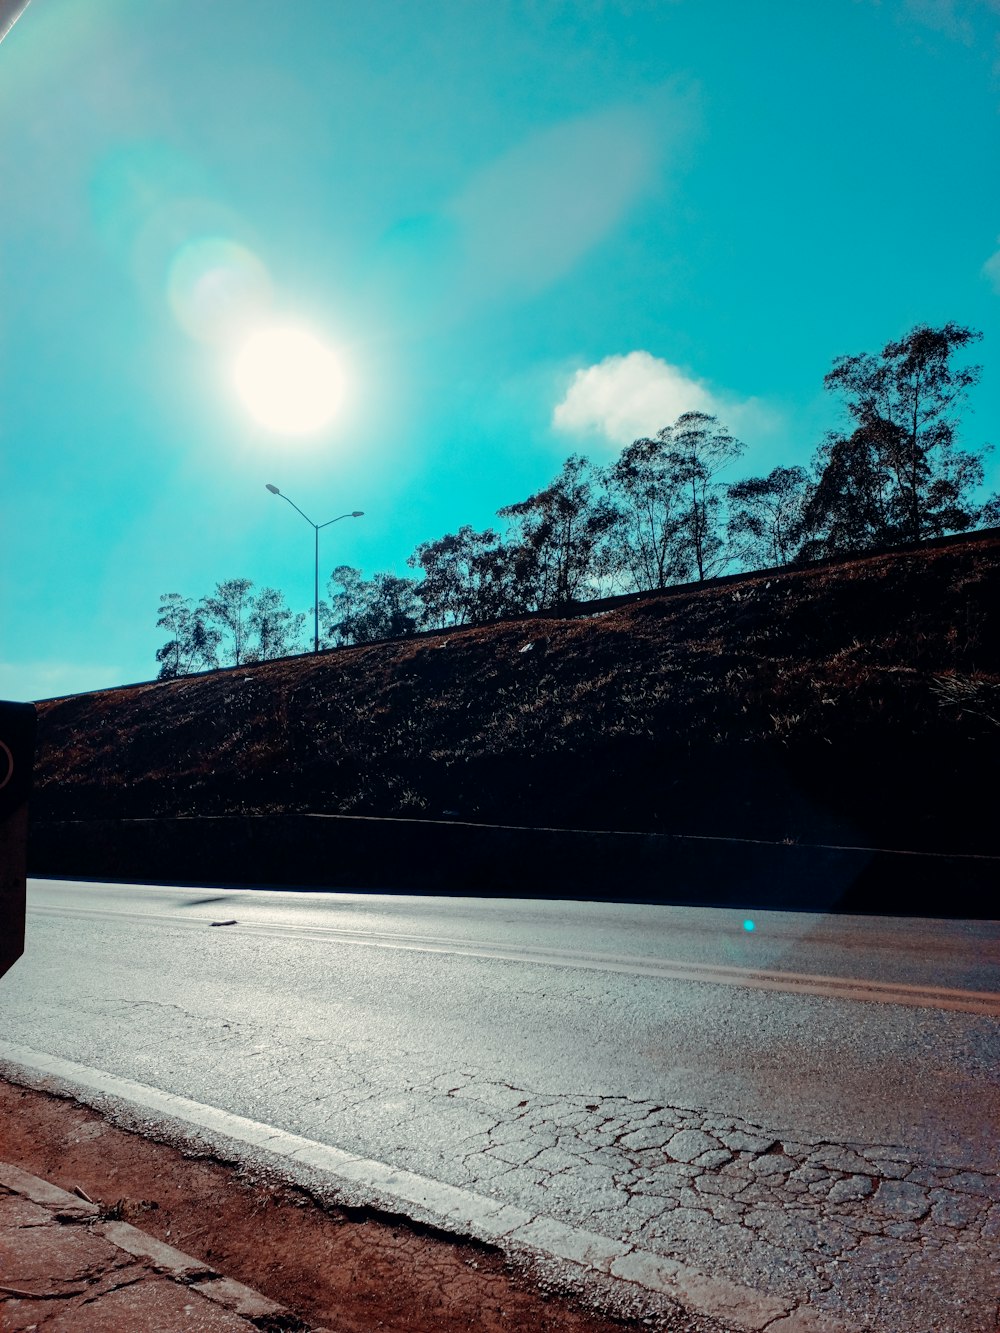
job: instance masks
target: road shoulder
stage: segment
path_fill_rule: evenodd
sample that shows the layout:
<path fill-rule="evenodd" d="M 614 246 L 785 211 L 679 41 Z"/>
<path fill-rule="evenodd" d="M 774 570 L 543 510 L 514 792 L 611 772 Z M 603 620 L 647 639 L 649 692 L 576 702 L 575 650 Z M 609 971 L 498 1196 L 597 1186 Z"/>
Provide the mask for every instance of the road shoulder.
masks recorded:
<path fill-rule="evenodd" d="M 201 1300 L 213 1292 L 244 1300 L 247 1289 L 262 1293 L 257 1328 L 268 1327 L 267 1310 L 285 1309 L 287 1320 L 272 1327 L 360 1332 L 379 1326 L 416 1333 L 449 1333 L 474 1327 L 487 1333 L 518 1329 L 530 1333 L 613 1333 L 652 1328 L 675 1333 L 732 1333 L 728 1323 L 689 1316 L 672 1302 L 640 1301 L 611 1315 L 589 1308 L 584 1294 L 567 1290 L 552 1265 L 531 1271 L 509 1264 L 494 1247 L 452 1237 L 370 1209 L 332 1207 L 265 1172 L 218 1156 L 194 1138 L 185 1145 L 156 1141 L 157 1126 L 150 1121 L 145 1134 L 127 1131 L 68 1096 L 0 1081 L 0 1161 L 17 1163 L 9 1181 L 37 1178 L 94 1233 L 94 1239 L 123 1255 L 122 1264 L 167 1271 L 172 1263 L 178 1275 L 202 1274 Z M 18 1311 L 17 1297 L 0 1296 L 4 1329 Z M 141 1248 L 140 1236 L 149 1237 L 146 1258 L 124 1251 Z M 19 1194 L 1 1177 L 8 1199 Z M 219 1333 L 239 1325 L 221 1323 Z"/>

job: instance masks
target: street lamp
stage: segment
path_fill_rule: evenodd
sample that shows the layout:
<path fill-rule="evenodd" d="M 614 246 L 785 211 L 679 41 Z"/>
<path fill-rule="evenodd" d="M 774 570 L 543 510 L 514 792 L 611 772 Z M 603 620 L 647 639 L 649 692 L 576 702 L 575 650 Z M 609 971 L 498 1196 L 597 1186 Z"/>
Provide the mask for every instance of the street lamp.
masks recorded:
<path fill-rule="evenodd" d="M 286 495 L 281 492 L 278 487 L 270 483 L 266 483 L 266 489 L 274 495 L 282 497 L 296 509 L 314 529 L 315 537 L 315 567 L 314 590 L 314 653 L 318 653 L 319 649 L 318 620 L 318 591 L 319 549 L 318 538 L 320 530 L 344 518 L 350 517 L 355 518 L 363 516 L 363 511 L 354 511 L 343 514 L 322 524 L 316 524 Z"/>

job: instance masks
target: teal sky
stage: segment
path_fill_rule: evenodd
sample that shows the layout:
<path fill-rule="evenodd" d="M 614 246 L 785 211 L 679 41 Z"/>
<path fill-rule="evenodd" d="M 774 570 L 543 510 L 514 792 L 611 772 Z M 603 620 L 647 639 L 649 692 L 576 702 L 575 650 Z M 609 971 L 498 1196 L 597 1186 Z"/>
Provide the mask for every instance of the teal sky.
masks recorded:
<path fill-rule="evenodd" d="M 692 407 L 715 411 L 749 446 L 733 477 L 807 460 L 839 412 L 821 384 L 834 356 L 879 348 L 917 323 L 955 320 L 982 330 L 983 379 L 965 416 L 964 444 L 1000 443 L 1000 0 L 767 0 L 407 2 L 403 0 L 33 0 L 0 47 L 0 520 L 5 539 L 0 611 L 0 698 L 31 699 L 154 677 L 158 596 L 172 590 L 198 599 L 227 577 L 280 587 L 296 610 L 312 605 L 312 531 L 264 486 L 273 481 L 319 523 L 352 508 L 366 511 L 322 534 L 322 578 L 338 563 L 403 573 L 414 545 L 468 523 L 481 526 L 549 480 L 571 451 L 601 461 Z M 306 328 L 333 348 L 342 370 L 342 403 L 330 422 L 310 435 L 261 425 L 233 385 L 234 352 L 257 326 Z"/>

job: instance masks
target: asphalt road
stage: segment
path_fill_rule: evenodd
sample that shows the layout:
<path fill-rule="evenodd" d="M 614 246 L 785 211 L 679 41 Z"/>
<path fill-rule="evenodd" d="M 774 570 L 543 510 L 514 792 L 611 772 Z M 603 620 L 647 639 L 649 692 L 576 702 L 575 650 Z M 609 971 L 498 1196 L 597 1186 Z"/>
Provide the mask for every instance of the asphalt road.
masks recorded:
<path fill-rule="evenodd" d="M 649 1249 L 717 1269 L 759 1290 L 809 1289 L 819 1307 L 843 1313 L 877 1308 L 878 1327 L 915 1333 L 914 1309 L 848 1260 L 876 1242 L 903 1247 L 905 1263 L 935 1251 L 937 1297 L 927 1328 L 982 1333 L 990 1296 L 938 1308 L 951 1288 L 977 1290 L 978 1256 L 1000 1230 L 997 1160 L 1000 1114 L 1000 923 L 776 913 L 636 905 L 166 888 L 38 881 L 30 883 L 27 953 L 0 985 L 0 1038 L 511 1203 L 611 1236 L 635 1235 Z M 960 1228 L 943 1218 L 968 1179 L 978 1208 Z M 846 1228 L 844 1243 L 828 1253 L 806 1226 Z M 802 1213 L 800 1235 L 787 1234 L 790 1199 L 804 1199 L 817 1215 Z M 870 1197 L 846 1198 L 854 1179 L 880 1204 L 874 1231 Z"/>

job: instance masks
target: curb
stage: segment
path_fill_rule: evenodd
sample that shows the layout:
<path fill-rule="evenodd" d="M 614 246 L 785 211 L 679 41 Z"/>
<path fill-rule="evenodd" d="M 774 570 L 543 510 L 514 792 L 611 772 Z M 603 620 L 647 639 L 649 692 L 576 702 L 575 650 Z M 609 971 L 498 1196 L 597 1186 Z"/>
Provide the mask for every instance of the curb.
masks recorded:
<path fill-rule="evenodd" d="M 283 1172 L 317 1172 L 336 1190 L 448 1232 L 458 1239 L 469 1237 L 491 1243 L 513 1258 L 555 1260 L 582 1275 L 594 1272 L 673 1301 L 693 1314 L 721 1320 L 744 1333 L 855 1333 L 824 1312 L 786 1298 L 772 1296 L 721 1278 L 708 1276 L 674 1260 L 527 1210 L 324 1144 L 180 1096 L 108 1074 L 10 1042 L 0 1041 L 0 1075 L 49 1091 L 56 1087 L 97 1110 L 107 1100 L 158 1114 L 209 1137 L 209 1141 L 248 1146 L 268 1156 Z M 77 1207 L 81 1200 L 65 1194 L 67 1202 Z"/>
<path fill-rule="evenodd" d="M 183 1285 L 230 1313 L 248 1320 L 279 1320 L 287 1326 L 307 1326 L 292 1311 L 233 1279 L 223 1277 L 209 1265 L 162 1242 L 124 1221 L 102 1221 L 100 1207 L 10 1164 L 0 1162 L 0 1186 L 43 1207 L 54 1209 L 57 1221 L 86 1222 L 91 1231 L 130 1256 L 147 1261 L 154 1272 Z M 332 1329 L 309 1325 L 309 1333 L 335 1333 Z"/>

